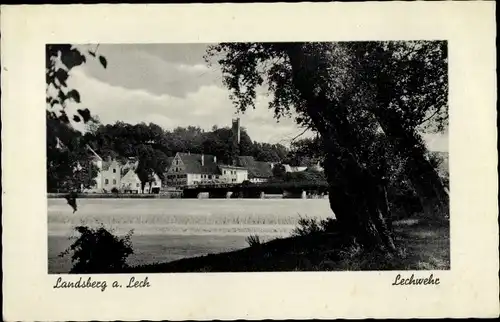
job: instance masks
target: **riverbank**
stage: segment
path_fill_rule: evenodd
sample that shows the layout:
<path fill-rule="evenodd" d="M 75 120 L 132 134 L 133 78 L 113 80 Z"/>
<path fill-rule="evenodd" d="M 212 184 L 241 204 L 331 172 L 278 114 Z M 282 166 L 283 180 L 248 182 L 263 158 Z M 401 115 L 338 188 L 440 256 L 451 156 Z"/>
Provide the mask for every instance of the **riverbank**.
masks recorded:
<path fill-rule="evenodd" d="M 86 199 L 78 200 L 78 211 L 74 213 L 65 199 L 48 199 L 48 256 L 50 273 L 66 273 L 71 267 L 71 255 L 59 259 L 58 254 L 66 249 L 75 240 L 68 238 L 79 235 L 74 231 L 75 226 L 83 225 L 91 227 L 97 227 L 102 224 L 116 235 L 123 236 L 133 228 L 132 238 L 134 253 L 127 260 L 128 264 L 133 266 L 158 262 L 169 262 L 177 259 L 230 251 L 247 247 L 246 236 L 259 235 L 262 242 L 280 237 L 287 238 L 298 224 L 301 217 L 324 219 L 332 216 L 328 200 L 302 199 L 137 199 Z"/>
<path fill-rule="evenodd" d="M 76 198 L 85 199 L 168 199 L 181 198 L 183 192 L 169 192 L 171 191 L 159 194 L 149 194 L 113 193 L 78 193 Z M 65 197 L 68 193 L 47 193 L 47 199 L 60 199 Z"/>
<path fill-rule="evenodd" d="M 58 258 L 58 254 L 68 247 L 73 240 L 67 239 L 75 235 L 74 226 L 81 225 L 95 227 L 102 224 L 119 237 L 134 229 L 132 240 L 134 252 L 127 260 L 131 272 L 158 273 L 165 272 L 221 272 L 319 270 L 449 269 L 449 224 L 426 224 L 422 219 L 414 218 L 394 222 L 395 232 L 395 241 L 402 250 L 404 256 L 400 258 L 386 258 L 378 254 L 364 254 L 352 248 L 338 235 L 327 234 L 299 237 L 289 237 L 301 218 L 327 219 L 333 216 L 327 200 L 277 199 L 273 200 L 229 199 L 224 201 L 211 199 L 201 200 L 176 199 L 168 201 L 164 200 L 98 199 L 82 199 L 79 203 L 79 209 L 74 215 L 64 199 L 48 199 L 49 270 L 51 274 L 68 272 L 71 267 L 71 257 Z M 259 236 L 261 242 L 249 247 L 247 236 Z"/>
<path fill-rule="evenodd" d="M 397 257 L 379 253 L 365 253 L 356 248 L 351 247 L 349 242 L 340 233 L 319 233 L 302 236 L 275 239 L 268 242 L 251 246 L 240 250 L 183 259 L 165 263 L 160 263 L 130 267 L 123 273 L 158 273 L 181 272 L 224 272 L 289 271 L 326 271 L 401 270 L 450 270 L 450 262 L 449 226 L 432 225 L 417 221 L 409 221 L 397 224 L 395 230 L 395 241 L 401 252 L 401 256 Z"/>

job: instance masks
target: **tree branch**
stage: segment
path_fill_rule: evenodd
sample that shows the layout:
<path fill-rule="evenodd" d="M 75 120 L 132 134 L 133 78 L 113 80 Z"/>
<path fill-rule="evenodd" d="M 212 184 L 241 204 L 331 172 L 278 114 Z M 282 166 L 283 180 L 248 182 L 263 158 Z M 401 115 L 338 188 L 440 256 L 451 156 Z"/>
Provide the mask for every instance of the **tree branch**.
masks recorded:
<path fill-rule="evenodd" d="M 311 129 L 311 127 L 309 126 L 305 128 L 301 133 L 297 135 L 293 138 L 291 139 L 290 143 L 292 143 L 299 137 L 303 135 L 306 131 Z"/>
<path fill-rule="evenodd" d="M 434 117 L 440 110 L 438 107 L 433 114 L 425 119 L 418 124 L 421 125 L 423 124 Z"/>

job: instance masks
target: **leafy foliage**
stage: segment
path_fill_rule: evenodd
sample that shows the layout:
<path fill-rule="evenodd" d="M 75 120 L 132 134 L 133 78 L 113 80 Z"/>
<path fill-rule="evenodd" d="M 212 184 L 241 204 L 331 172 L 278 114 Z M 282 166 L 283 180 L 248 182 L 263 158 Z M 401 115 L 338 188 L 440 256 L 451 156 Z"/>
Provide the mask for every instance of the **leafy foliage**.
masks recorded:
<path fill-rule="evenodd" d="M 250 247 L 255 247 L 261 245 L 260 237 L 257 235 L 249 235 L 251 236 L 247 236 L 245 239 Z"/>
<path fill-rule="evenodd" d="M 298 222 L 298 226 L 292 231 L 292 236 L 307 236 L 313 234 L 321 233 L 338 232 L 338 224 L 335 218 L 331 218 L 323 219 L 318 221 L 317 219 L 313 218 L 301 217 Z"/>
<path fill-rule="evenodd" d="M 68 100 L 77 103 L 81 103 L 80 93 L 75 89 L 69 88 L 67 82 L 72 69 L 85 63 L 87 59 L 85 55 L 74 46 L 67 44 L 47 44 L 46 49 L 46 106 L 47 156 L 47 191 L 79 191 L 83 188 L 88 188 L 94 184 L 94 180 L 97 175 L 97 168 L 91 161 L 91 157 L 87 151 L 85 138 L 71 126 L 70 119 L 66 111 Z M 76 109 L 76 114 L 71 117 L 74 122 L 92 123 L 94 120 L 87 108 Z M 101 63 L 106 61 L 104 57 L 100 56 Z"/>
<path fill-rule="evenodd" d="M 73 101 L 77 103 L 81 102 L 80 93 L 75 89 L 69 88 L 67 81 L 70 75 L 72 69 L 87 62 L 87 57 L 75 46 L 68 44 L 48 44 L 46 47 L 46 97 L 47 109 L 57 115 L 60 121 L 64 123 L 69 123 L 69 118 L 65 110 L 68 101 Z M 89 109 L 77 109 L 77 114 L 72 117 L 75 122 L 87 122 L 91 119 Z M 105 69 L 107 65 L 105 57 L 99 55 L 99 60 Z M 88 51 L 91 56 L 95 57 L 95 53 Z"/>
<path fill-rule="evenodd" d="M 46 118 L 47 124 L 46 128 L 47 152 L 47 188 L 49 192 L 62 191 L 81 191 L 82 188 L 88 188 L 94 185 L 97 174 L 97 168 L 91 161 L 90 156 L 85 147 L 85 142 L 81 134 L 66 123 L 62 122 L 51 112 L 47 112 Z"/>
<path fill-rule="evenodd" d="M 286 173 L 286 171 L 285 166 L 280 163 L 274 166 L 272 170 L 273 174 L 273 177 L 277 179 L 282 179 L 285 177 Z"/>
<path fill-rule="evenodd" d="M 86 274 L 95 273 L 114 273 L 121 272 L 127 267 L 126 260 L 129 255 L 133 253 L 131 238 L 133 230 L 129 231 L 124 237 L 120 238 L 114 235 L 103 226 L 97 228 L 91 228 L 84 226 L 78 226 L 74 228 L 80 235 L 70 247 L 59 255 L 62 257 L 72 253 L 72 257 L 73 266 L 70 273 Z"/>
<path fill-rule="evenodd" d="M 237 109 L 242 112 L 255 107 L 256 92 L 258 87 L 265 85 L 273 97 L 268 107 L 273 110 L 277 119 L 295 113 L 296 123 L 319 134 L 323 160 L 329 184 L 331 208 L 347 230 L 361 239 L 366 246 L 383 243 L 390 249 L 396 249 L 382 217 L 388 213 L 386 186 L 394 171 L 380 160 L 376 155 L 397 159 L 404 165 L 404 174 L 408 176 L 420 199 L 422 204 L 443 205 L 447 203 L 447 197 L 434 169 L 424 157 L 426 150 L 418 130 L 428 120 L 433 119 L 436 130 L 443 130 L 447 117 L 447 71 L 446 42 L 432 41 L 390 41 L 384 42 L 294 43 L 221 43 L 210 47 L 207 54 L 207 61 L 215 57 L 222 70 L 224 83 L 231 93 L 231 97 Z"/>

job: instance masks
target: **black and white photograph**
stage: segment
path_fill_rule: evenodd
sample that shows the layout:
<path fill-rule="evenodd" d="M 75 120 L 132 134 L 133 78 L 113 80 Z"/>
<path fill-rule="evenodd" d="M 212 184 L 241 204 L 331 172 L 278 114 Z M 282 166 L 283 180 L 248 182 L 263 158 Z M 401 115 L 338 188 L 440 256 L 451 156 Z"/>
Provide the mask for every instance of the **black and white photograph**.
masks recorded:
<path fill-rule="evenodd" d="M 499 265 L 497 113 L 495 3 L 486 1 L 351 2 L 347 3 L 149 4 L 1 6 L 2 235 L 3 317 L 5 321 L 35 321 L 242 320 L 497 317 L 500 313 L 498 269 Z"/>
<path fill-rule="evenodd" d="M 450 270 L 449 216 L 448 125 L 448 72 L 447 41 L 403 41 L 219 43 L 209 44 L 50 44 L 46 45 L 47 117 L 48 273 L 125 273 L 396 270 Z"/>

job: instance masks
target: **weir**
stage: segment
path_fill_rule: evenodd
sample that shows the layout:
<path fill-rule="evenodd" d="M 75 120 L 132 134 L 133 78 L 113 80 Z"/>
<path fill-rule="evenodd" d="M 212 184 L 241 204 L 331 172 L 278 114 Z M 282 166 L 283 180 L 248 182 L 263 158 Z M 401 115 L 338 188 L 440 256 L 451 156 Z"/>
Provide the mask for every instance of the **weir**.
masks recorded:
<path fill-rule="evenodd" d="M 326 184 L 322 185 L 283 183 L 266 183 L 262 184 L 247 185 L 237 184 L 224 184 L 197 186 L 189 186 L 182 188 L 182 198 L 197 198 L 228 199 L 240 198 L 263 199 L 268 195 L 281 195 L 285 198 L 302 199 L 315 199 L 327 193 L 327 188 Z"/>

